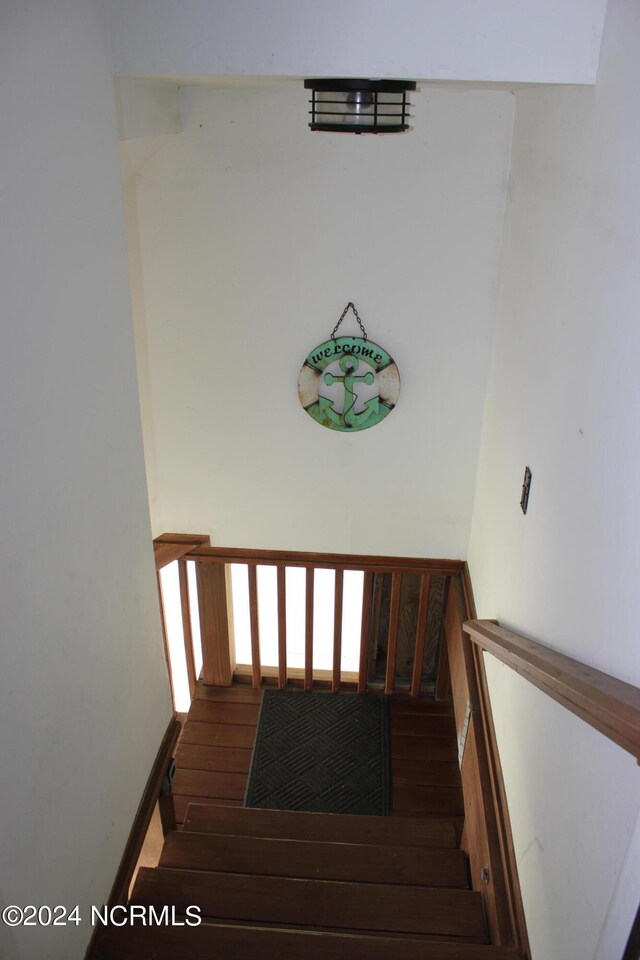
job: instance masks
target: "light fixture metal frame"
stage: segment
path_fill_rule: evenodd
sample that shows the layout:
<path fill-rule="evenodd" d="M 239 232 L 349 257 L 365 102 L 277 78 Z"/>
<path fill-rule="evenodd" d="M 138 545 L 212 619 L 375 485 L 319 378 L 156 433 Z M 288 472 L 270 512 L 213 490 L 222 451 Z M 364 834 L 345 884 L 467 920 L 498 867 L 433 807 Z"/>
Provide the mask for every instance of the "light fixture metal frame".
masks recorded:
<path fill-rule="evenodd" d="M 313 131 L 338 132 L 361 134 L 399 133 L 410 129 L 408 121 L 410 104 L 407 98 L 408 92 L 416 90 L 417 82 L 405 80 L 379 80 L 348 78 L 305 79 L 304 87 L 312 91 L 309 128 Z M 354 112 L 360 119 L 358 123 L 341 123 L 319 120 L 321 116 L 349 116 L 347 111 L 328 111 L 319 109 L 316 97 L 317 92 L 349 93 L 354 92 L 371 93 L 373 112 L 365 117 Z M 398 117 L 398 124 L 379 123 L 379 117 L 390 115 L 380 108 L 394 107 Z M 402 100 L 392 104 L 378 99 L 379 95 L 386 93 L 402 94 Z M 335 103 L 342 105 L 342 100 Z M 325 101 L 321 106 L 327 105 Z"/>

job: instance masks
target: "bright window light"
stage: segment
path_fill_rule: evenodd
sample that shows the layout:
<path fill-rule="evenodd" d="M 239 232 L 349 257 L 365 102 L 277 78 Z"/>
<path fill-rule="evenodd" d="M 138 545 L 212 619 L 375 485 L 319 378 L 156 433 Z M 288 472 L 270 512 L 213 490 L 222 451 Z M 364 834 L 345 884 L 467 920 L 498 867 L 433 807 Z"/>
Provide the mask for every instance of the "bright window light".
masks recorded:
<path fill-rule="evenodd" d="M 345 671 L 358 672 L 359 668 L 361 633 L 363 591 L 364 587 L 364 575 L 362 571 L 345 571 L 344 575 L 343 596 L 342 647 L 341 670 Z"/>
<path fill-rule="evenodd" d="M 248 577 L 248 568 L 246 564 L 230 564 L 232 596 L 233 622 L 235 645 L 235 658 L 237 664 L 251 664 L 252 660 L 251 649 L 250 615 Z"/>
<path fill-rule="evenodd" d="M 286 575 L 287 599 L 287 666 L 304 670 L 304 652 L 306 625 L 306 616 L 305 603 L 307 584 L 307 577 L 304 567 L 287 567 Z"/>
<path fill-rule="evenodd" d="M 174 708 L 178 713 L 188 712 L 191 701 L 187 673 L 181 607 L 178 566 L 178 562 L 174 561 L 160 570 L 160 575 L 164 605 L 164 613 L 172 677 L 174 697 Z"/>
<path fill-rule="evenodd" d="M 175 709 L 179 712 L 188 712 L 190 701 L 184 644 L 178 564 L 175 560 L 160 572 L 164 604 L 165 619 L 174 690 Z M 330 569 L 315 569 L 314 575 L 313 669 L 331 671 L 333 666 L 333 650 L 335 571 Z M 286 596 L 287 668 L 302 670 L 305 666 L 306 614 L 306 569 L 301 567 L 287 567 L 285 574 Z M 273 565 L 257 565 L 258 611 L 261 666 L 275 668 L 278 664 L 278 615 L 277 568 Z M 358 672 L 359 660 L 364 574 L 360 571 L 344 571 L 341 672 Z M 229 565 L 232 601 L 230 613 L 232 617 L 236 664 L 250 665 L 252 661 L 249 593 L 247 564 L 234 563 Z M 196 677 L 200 675 L 202 667 L 202 651 L 195 561 L 187 561 L 190 613 Z"/>
<path fill-rule="evenodd" d="M 277 598 L 277 570 L 275 566 L 257 565 L 258 606 L 260 645 L 260 657 L 262 666 L 275 666 L 278 662 L 278 621 Z"/>
<path fill-rule="evenodd" d="M 332 670 L 333 662 L 333 637 L 334 617 L 335 571 L 328 569 L 316 569 L 314 587 L 314 626 L 313 649 L 313 670 Z"/>
<path fill-rule="evenodd" d="M 197 582 L 196 571 L 196 565 L 194 561 L 187 561 L 187 567 L 189 594 L 190 617 L 194 654 L 194 658 L 196 678 L 199 678 L 202 668 L 202 648 L 199 611 Z"/>

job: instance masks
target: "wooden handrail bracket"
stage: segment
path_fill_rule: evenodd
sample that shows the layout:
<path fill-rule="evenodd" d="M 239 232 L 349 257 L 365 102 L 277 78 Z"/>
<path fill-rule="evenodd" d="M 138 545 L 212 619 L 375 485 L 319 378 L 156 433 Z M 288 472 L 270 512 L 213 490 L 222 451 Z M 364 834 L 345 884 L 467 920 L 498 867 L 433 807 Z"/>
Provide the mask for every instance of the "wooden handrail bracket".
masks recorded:
<path fill-rule="evenodd" d="M 525 638 L 491 621 L 471 620 L 464 623 L 464 630 L 476 644 L 509 666 L 551 697 L 640 760 L 640 689 L 560 653 L 540 643 Z"/>

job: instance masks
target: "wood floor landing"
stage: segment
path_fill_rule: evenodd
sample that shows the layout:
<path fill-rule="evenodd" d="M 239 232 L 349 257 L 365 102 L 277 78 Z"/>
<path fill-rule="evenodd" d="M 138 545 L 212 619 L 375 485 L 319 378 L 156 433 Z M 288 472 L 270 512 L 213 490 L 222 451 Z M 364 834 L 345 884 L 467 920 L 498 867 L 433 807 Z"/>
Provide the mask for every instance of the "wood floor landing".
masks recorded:
<path fill-rule="evenodd" d="M 189 803 L 242 806 L 257 723 L 261 692 L 243 683 L 223 688 L 206 686 L 199 682 L 179 743 L 176 756 L 177 772 L 174 783 L 174 799 L 178 826 L 183 824 Z M 392 815 L 400 817 L 445 816 L 457 818 L 460 829 L 464 812 L 458 761 L 454 718 L 450 703 L 394 697 L 391 701 Z"/>

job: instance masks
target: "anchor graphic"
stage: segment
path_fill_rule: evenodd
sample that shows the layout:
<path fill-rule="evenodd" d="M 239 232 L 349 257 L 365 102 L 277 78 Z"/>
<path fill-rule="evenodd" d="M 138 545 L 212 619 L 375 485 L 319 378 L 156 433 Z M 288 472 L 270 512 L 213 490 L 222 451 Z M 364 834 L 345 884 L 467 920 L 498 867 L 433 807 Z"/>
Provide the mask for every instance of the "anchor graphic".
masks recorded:
<path fill-rule="evenodd" d="M 370 371 L 363 375 L 354 375 L 360 364 L 358 359 L 354 356 L 343 356 L 338 363 L 343 372 L 344 376 L 335 376 L 330 373 L 325 373 L 324 382 L 329 386 L 335 383 L 343 383 L 345 395 L 343 412 L 341 416 L 334 410 L 332 401 L 324 397 L 319 397 L 320 412 L 338 425 L 344 424 L 348 428 L 361 427 L 379 408 L 379 397 L 374 397 L 365 403 L 365 410 L 360 413 L 356 413 L 354 408 L 357 400 L 357 396 L 354 390 L 354 384 L 360 382 L 370 385 L 374 383 L 374 373 Z"/>

